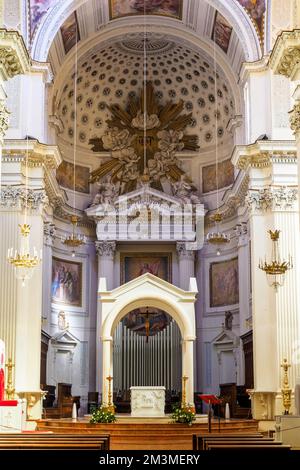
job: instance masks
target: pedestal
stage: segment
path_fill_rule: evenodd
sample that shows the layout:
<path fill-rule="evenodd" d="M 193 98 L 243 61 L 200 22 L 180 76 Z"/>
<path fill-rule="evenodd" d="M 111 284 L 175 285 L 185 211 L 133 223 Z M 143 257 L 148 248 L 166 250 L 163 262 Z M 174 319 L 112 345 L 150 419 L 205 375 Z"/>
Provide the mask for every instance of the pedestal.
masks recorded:
<path fill-rule="evenodd" d="M 161 386 L 154 387 L 152 386 L 147 386 L 143 387 L 131 387 L 131 417 L 164 417 L 165 415 L 164 411 L 165 405 L 165 387 Z"/>

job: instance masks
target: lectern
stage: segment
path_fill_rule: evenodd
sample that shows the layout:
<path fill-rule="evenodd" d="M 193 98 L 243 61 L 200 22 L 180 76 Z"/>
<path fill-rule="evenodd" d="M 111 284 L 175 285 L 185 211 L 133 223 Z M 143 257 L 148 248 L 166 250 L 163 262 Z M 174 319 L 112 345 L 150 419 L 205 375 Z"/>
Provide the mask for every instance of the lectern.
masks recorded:
<path fill-rule="evenodd" d="M 220 405 L 222 401 L 222 400 L 217 397 L 218 396 L 207 394 L 200 394 L 202 395 L 198 395 L 201 400 L 207 404 L 208 404 L 208 432 L 211 433 L 211 408 L 212 404 L 215 404 Z M 219 417 L 219 433 L 220 431 L 220 415 Z"/>

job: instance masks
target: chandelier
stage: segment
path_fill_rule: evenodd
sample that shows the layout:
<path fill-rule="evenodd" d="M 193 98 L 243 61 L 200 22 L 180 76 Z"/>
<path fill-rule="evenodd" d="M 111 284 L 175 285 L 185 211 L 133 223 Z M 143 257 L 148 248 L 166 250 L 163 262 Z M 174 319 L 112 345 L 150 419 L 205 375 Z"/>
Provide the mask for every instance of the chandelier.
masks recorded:
<path fill-rule="evenodd" d="M 23 223 L 25 224 L 19 225 L 21 233 L 21 239 L 20 250 L 14 250 L 12 247 L 8 249 L 7 260 L 15 269 L 16 278 L 22 281 L 22 286 L 25 287 L 25 281 L 31 278 L 33 274 L 35 267 L 41 262 L 42 258 L 42 249 L 40 252 L 40 257 L 35 247 L 33 247 L 33 252 L 31 255 L 30 250 L 29 241 L 30 227 L 27 223 Z"/>
<path fill-rule="evenodd" d="M 71 248 L 72 248 L 72 257 L 75 257 L 75 249 L 80 246 L 86 243 L 86 238 L 84 235 L 78 234 L 76 233 L 76 229 L 78 221 L 78 217 L 74 214 L 71 218 L 72 228 L 72 234 L 61 238 L 62 243 L 67 246 Z"/>
<path fill-rule="evenodd" d="M 77 130 L 77 86 L 78 64 L 78 38 L 77 23 L 76 26 L 75 51 L 75 61 L 74 66 L 75 70 L 74 75 L 74 129 L 73 136 L 74 134 L 73 151 L 73 206 L 74 212 L 76 207 L 76 152 Z M 75 257 L 75 249 L 82 245 L 86 243 L 86 236 L 76 233 L 76 229 L 78 222 L 78 218 L 76 215 L 72 215 L 70 219 L 72 226 L 72 231 L 71 235 L 66 235 L 61 238 L 62 243 L 68 247 L 72 248 L 72 257 Z"/>
<path fill-rule="evenodd" d="M 288 257 L 288 261 L 281 260 L 278 243 L 280 231 L 278 230 L 273 231 L 269 230 L 268 232 L 272 241 L 272 256 L 271 260 L 267 263 L 266 257 L 264 261 L 260 260 L 258 267 L 266 273 L 269 286 L 273 287 L 277 293 L 278 287 L 284 285 L 285 275 L 287 271 L 293 268 L 293 264 L 291 256 Z"/>
<path fill-rule="evenodd" d="M 207 234 L 206 239 L 207 242 L 216 247 L 217 250 L 216 253 L 218 257 L 221 253 L 221 248 L 230 242 L 230 236 L 221 231 L 220 224 L 222 220 L 222 215 L 219 211 L 219 185 L 218 172 L 219 168 L 218 155 L 218 118 L 219 114 L 218 107 L 217 79 L 218 77 L 216 63 L 216 43 L 214 37 L 214 77 L 215 99 L 215 139 L 216 143 L 215 154 L 216 187 L 216 200 L 217 212 L 210 218 L 215 224 L 215 229 Z"/>
<path fill-rule="evenodd" d="M 220 230 L 220 223 L 222 220 L 222 215 L 218 211 L 212 218 L 212 219 L 215 223 L 215 230 L 211 232 L 208 233 L 206 239 L 209 244 L 216 246 L 217 250 L 216 253 L 218 257 L 221 253 L 221 247 L 225 245 L 230 242 L 230 237 L 226 234 Z"/>

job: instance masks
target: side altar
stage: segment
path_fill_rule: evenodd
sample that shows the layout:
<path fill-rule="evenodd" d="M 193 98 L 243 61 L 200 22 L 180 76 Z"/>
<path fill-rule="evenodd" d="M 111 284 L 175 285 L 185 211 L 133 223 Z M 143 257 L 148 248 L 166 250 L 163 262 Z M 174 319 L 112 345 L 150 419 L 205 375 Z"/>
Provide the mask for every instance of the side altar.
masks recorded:
<path fill-rule="evenodd" d="M 164 408 L 165 410 L 165 392 L 166 388 L 163 386 L 130 386 L 131 394 L 131 417 L 164 417 L 165 415 Z"/>

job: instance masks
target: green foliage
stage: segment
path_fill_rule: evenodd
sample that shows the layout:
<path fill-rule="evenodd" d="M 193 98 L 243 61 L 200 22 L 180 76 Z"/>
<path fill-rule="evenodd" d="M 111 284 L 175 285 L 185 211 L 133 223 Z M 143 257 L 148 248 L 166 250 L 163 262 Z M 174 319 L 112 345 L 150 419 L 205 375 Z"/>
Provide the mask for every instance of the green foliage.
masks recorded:
<path fill-rule="evenodd" d="M 173 407 L 172 420 L 175 423 L 185 423 L 189 425 L 192 425 L 193 421 L 197 420 L 196 419 L 196 416 L 195 409 L 192 405 L 186 404 L 188 405 L 181 406 L 181 404 L 180 404 Z"/>
<path fill-rule="evenodd" d="M 102 404 L 99 408 L 94 410 L 91 417 L 90 422 L 91 423 L 112 423 L 116 421 L 115 412 L 111 409 L 112 408 Z"/>

